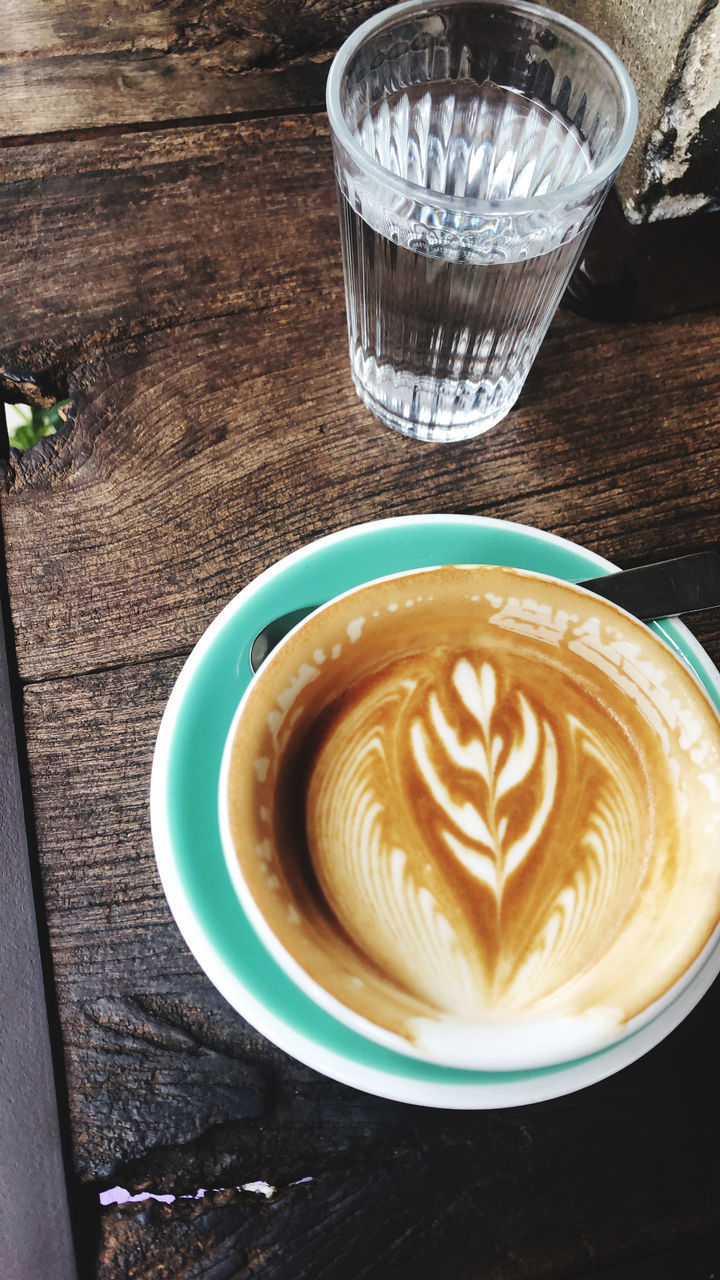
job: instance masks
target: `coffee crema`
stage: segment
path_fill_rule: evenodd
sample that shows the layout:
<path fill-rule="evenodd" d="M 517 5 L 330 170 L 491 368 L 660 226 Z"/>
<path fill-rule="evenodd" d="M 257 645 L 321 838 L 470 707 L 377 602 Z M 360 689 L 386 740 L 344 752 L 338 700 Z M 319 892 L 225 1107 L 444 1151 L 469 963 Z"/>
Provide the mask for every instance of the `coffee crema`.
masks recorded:
<path fill-rule="evenodd" d="M 578 588 L 514 570 L 481 566 L 420 571 L 358 589 L 309 619 L 270 659 L 246 695 L 233 731 L 224 785 L 231 868 L 252 918 L 294 976 L 344 1020 L 391 1045 L 458 1066 L 533 1066 L 593 1050 L 624 1033 L 681 979 L 709 941 L 720 917 L 720 724 L 692 677 L 646 627 Z"/>

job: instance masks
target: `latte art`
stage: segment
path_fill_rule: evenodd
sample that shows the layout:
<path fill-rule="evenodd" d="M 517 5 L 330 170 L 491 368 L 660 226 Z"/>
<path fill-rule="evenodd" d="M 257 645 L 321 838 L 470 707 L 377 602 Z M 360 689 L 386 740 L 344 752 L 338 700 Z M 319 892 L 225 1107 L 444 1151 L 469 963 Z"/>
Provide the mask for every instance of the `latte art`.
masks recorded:
<path fill-rule="evenodd" d="M 655 815 L 643 760 L 602 708 L 570 688 L 559 706 L 539 685 L 543 672 L 524 661 L 519 672 L 506 661 L 502 677 L 494 664 L 473 653 L 410 656 L 369 680 L 369 688 L 353 691 L 347 708 L 340 700 L 313 765 L 307 799 L 307 834 L 311 858 L 324 899 L 347 934 L 391 979 L 436 1008 L 464 1017 L 532 1009 L 557 999 L 564 985 L 592 972 L 642 888 L 655 838 Z M 665 826 L 676 828 L 676 815 L 666 811 Z"/>
<path fill-rule="evenodd" d="M 226 752 L 220 804 L 229 869 L 252 921 L 290 975 L 334 1014 L 382 1042 L 447 1064 L 497 1068 L 552 1063 L 590 1052 L 640 1024 L 687 974 L 717 931 L 720 917 L 720 722 L 687 671 L 644 626 L 578 588 L 506 569 L 474 567 L 420 571 L 361 588 L 307 619 L 262 668 L 239 710 Z"/>

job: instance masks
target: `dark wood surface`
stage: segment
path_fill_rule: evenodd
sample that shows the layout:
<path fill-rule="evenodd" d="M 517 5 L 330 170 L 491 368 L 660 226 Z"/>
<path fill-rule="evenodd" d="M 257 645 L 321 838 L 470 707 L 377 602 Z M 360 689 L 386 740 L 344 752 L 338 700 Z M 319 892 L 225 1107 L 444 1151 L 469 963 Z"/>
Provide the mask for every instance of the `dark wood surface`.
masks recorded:
<path fill-rule="evenodd" d="M 260 1277 L 264 1280 L 435 1280 L 571 1280 L 707 1280 L 720 1270 L 720 1121 L 717 1097 L 720 991 L 717 985 L 663 1045 L 608 1081 L 557 1101 L 501 1111 L 456 1114 L 383 1101 L 328 1081 L 268 1044 L 233 1012 L 200 971 L 170 916 L 155 869 L 148 816 L 149 770 L 161 712 L 184 659 L 218 610 L 261 569 L 313 537 L 376 516 L 436 511 L 491 515 L 541 526 L 627 565 L 692 550 L 720 537 L 720 339 L 717 216 L 629 233 L 608 215 L 598 244 L 630 252 L 641 289 L 630 319 L 616 324 L 560 310 L 515 411 L 486 437 L 454 447 L 425 446 L 386 431 L 357 400 L 350 382 L 327 124 L 312 93 L 272 119 L 181 122 L 180 115 L 219 115 L 212 93 L 177 112 L 176 124 L 141 129 L 138 120 L 165 121 L 167 108 L 149 90 L 155 113 L 128 115 L 112 104 L 85 135 L 29 139 L 50 129 L 13 90 L 0 153 L 0 207 L 4 291 L 0 375 L 6 394 L 46 401 L 70 394 L 67 428 L 5 465 L 0 504 L 37 847 L 67 1088 L 82 1271 L 101 1280 Z M 100 1207 L 99 1192 L 114 1187 L 176 1198 Z M 720 621 L 706 614 L 692 624 L 715 661 L 720 662 Z M 270 79 L 257 100 L 231 111 L 262 110 L 274 92 Z M 85 5 L 89 41 L 100 28 Z M 137 56 L 110 44 L 102 57 Z M 272 1194 L 242 1189 L 261 1180 Z"/>
<path fill-rule="evenodd" d="M 190 118 L 278 111 L 323 104 L 325 80 L 332 54 L 346 34 L 372 13 L 386 6 L 376 0 L 327 0 L 309 4 L 299 0 L 236 0 L 232 3 L 203 0 L 176 0 L 155 5 L 143 0 L 84 0 L 4 0 L 0 13 L 0 130 L 5 138 L 21 139 L 47 133 Z"/>
<path fill-rule="evenodd" d="M 77 1280 L 66 1181 L 65 1157 L 60 1128 L 55 1074 L 64 1077 L 62 1058 L 54 1064 L 45 988 L 52 990 L 52 965 L 46 942 L 42 895 L 29 861 L 26 809 L 21 773 L 22 744 L 17 741 L 16 728 L 23 720 L 13 697 L 13 644 L 7 618 L 3 562 L 0 556 L 0 951 L 3 979 L 0 988 L 0 1022 L 2 1038 L 0 1057 L 0 1271 L 7 1280 L 27 1280 L 28 1273 L 54 1275 L 59 1280 Z"/>

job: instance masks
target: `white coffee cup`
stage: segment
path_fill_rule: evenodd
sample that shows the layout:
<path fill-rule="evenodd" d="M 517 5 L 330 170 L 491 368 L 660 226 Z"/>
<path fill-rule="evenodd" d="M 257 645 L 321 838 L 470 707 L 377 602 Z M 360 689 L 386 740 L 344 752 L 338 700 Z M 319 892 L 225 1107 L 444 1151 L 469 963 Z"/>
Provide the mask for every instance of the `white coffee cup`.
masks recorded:
<path fill-rule="evenodd" d="M 578 587 L 524 571 L 488 566 L 446 566 L 375 581 L 339 597 L 296 628 L 260 669 L 236 712 L 224 754 L 219 789 L 220 825 L 227 865 L 244 909 L 273 956 L 299 987 L 338 1019 L 379 1043 L 443 1065 L 517 1071 L 574 1060 L 625 1038 L 660 1014 L 718 951 L 720 905 L 720 720 L 693 675 L 659 638 L 631 616 Z"/>

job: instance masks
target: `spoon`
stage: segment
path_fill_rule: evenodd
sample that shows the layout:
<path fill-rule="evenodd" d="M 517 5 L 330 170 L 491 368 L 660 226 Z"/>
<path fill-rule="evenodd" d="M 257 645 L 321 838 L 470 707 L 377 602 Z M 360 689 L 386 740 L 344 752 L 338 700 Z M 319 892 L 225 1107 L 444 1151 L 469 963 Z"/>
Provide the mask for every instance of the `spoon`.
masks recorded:
<path fill-rule="evenodd" d="M 576 584 L 621 607 L 641 620 L 650 621 L 720 606 L 720 553 L 710 550 L 615 572 L 597 578 L 580 580 Z M 290 629 L 322 605 L 315 604 L 295 609 L 268 622 L 256 635 L 251 646 L 249 658 L 253 674 Z"/>

